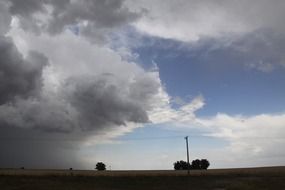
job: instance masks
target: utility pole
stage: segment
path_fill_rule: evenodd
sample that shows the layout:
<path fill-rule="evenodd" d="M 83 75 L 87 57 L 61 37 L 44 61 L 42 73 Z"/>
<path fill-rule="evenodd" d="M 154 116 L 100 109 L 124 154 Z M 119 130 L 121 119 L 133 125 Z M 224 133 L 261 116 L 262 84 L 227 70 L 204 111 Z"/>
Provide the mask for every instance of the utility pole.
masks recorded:
<path fill-rule="evenodd" d="M 188 136 L 185 137 L 186 142 L 187 156 L 187 172 L 188 176 L 190 172 L 189 169 L 190 169 L 189 166 L 190 166 L 189 159 L 189 154 L 188 141 Z"/>

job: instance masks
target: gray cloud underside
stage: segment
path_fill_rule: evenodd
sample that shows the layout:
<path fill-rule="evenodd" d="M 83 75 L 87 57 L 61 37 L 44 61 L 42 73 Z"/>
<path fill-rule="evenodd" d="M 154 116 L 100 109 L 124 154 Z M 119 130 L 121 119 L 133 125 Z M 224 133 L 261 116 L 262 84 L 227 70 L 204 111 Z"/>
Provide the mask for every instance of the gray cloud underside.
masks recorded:
<path fill-rule="evenodd" d="M 105 40 L 106 34 L 121 26 L 131 23 L 140 17 L 140 13 L 131 12 L 124 4 L 124 0 L 111 0 L 107 1 L 95 0 L 70 1 L 70 0 L 59 1 L 55 0 L 30 0 L 26 1 L 16 0 L 5 0 L 9 6 L 9 10 L 11 14 L 17 16 L 19 19 L 22 27 L 27 30 L 32 31 L 36 33 L 47 32 L 51 34 L 56 34 L 60 33 L 68 27 L 77 27 L 79 33 L 89 38 L 89 40 L 99 43 L 103 42 Z M 46 19 L 39 19 L 40 16 Z M 41 16 L 37 15 L 41 14 Z"/>
<path fill-rule="evenodd" d="M 218 64 L 224 64 L 224 67 L 230 66 L 234 66 L 243 65 L 245 69 L 254 69 L 263 72 L 268 73 L 276 69 L 285 69 L 285 57 L 283 51 L 285 47 L 285 37 L 281 33 L 275 32 L 272 30 L 263 30 L 265 29 L 252 32 L 239 36 L 232 37 L 226 36 L 223 38 L 206 38 L 202 39 L 197 42 L 190 45 L 185 45 L 184 51 L 190 51 L 192 55 L 197 57 L 201 60 L 207 62 L 215 62 Z"/>
<path fill-rule="evenodd" d="M 28 130 L 24 127 L 32 127 L 30 126 L 25 126 L 28 120 L 33 120 L 33 117 L 41 117 L 40 112 L 47 110 L 47 107 L 42 107 L 42 110 L 35 110 L 32 112 L 24 106 L 19 106 L 17 102 L 20 102 L 30 107 L 36 106 L 28 99 L 38 99 L 42 89 L 42 74 L 43 70 L 48 64 L 48 58 L 37 52 L 30 52 L 27 58 L 24 58 L 19 52 L 10 38 L 2 36 L 0 36 L 0 122 L 0 148 L 1 152 L 0 159 L 0 167 L 23 167 L 21 166 L 36 167 L 40 168 L 44 166 L 52 168 L 57 167 L 70 167 L 76 163 L 79 165 L 75 155 L 75 150 L 76 144 L 50 140 L 42 140 L 45 139 L 57 138 L 49 133 L 44 133 L 39 130 Z M 45 124 L 45 120 L 53 120 L 52 116 L 48 118 L 42 118 L 42 124 Z M 70 157 L 66 162 L 65 156 Z M 62 140 L 62 138 L 57 137 L 58 140 Z M 39 139 L 34 141 L 33 138 Z M 56 112 L 56 109 L 52 110 Z"/>
<path fill-rule="evenodd" d="M 115 81 L 120 79 L 112 77 L 112 83 L 107 76 L 100 76 L 93 78 L 70 79 L 66 84 L 66 88 L 61 90 L 60 97 L 47 97 L 43 95 L 36 98 L 30 97 L 27 99 L 17 99 L 12 103 L 0 105 L 0 121 L 7 125 L 25 128 L 33 128 L 44 131 L 59 132 L 71 132 L 74 130 L 80 130 L 99 131 L 105 128 L 111 128 L 115 126 L 122 126 L 127 124 L 127 122 L 142 123 L 149 122 L 147 111 L 151 109 L 149 101 L 157 92 L 157 84 L 152 81 L 146 86 L 141 85 L 145 79 L 138 79 L 131 84 L 121 84 L 126 86 L 121 86 Z"/>
<path fill-rule="evenodd" d="M 41 54 L 37 52 L 30 52 L 28 58 L 24 60 L 22 56 L 17 50 L 17 49 L 10 38 L 0 36 L 0 82 L 1 80 L 0 89 L 0 105 L 9 102 L 13 101 L 17 97 L 26 98 L 33 95 L 37 95 L 42 85 L 42 73 L 43 67 L 47 65 L 49 60 Z"/>
<path fill-rule="evenodd" d="M 87 128 L 91 129 L 95 127 L 118 125 L 126 125 L 126 121 L 138 123 L 143 123 L 148 122 L 148 116 L 146 112 L 145 101 L 141 101 L 141 98 L 133 95 L 137 93 L 137 88 L 144 87 L 140 84 L 141 80 L 135 81 L 127 86 L 122 86 L 115 80 L 119 80 L 116 76 L 110 75 L 104 75 L 93 78 L 88 78 L 72 79 L 68 80 L 67 88 L 70 88 L 69 84 L 73 90 L 67 95 L 70 102 L 80 113 L 80 120 L 85 121 L 84 124 L 81 124 L 82 128 Z M 153 84 L 148 84 L 147 90 L 151 90 L 151 94 L 155 94 L 157 90 L 156 88 L 151 89 Z M 143 96 L 148 92 L 144 91 L 140 94 Z"/>

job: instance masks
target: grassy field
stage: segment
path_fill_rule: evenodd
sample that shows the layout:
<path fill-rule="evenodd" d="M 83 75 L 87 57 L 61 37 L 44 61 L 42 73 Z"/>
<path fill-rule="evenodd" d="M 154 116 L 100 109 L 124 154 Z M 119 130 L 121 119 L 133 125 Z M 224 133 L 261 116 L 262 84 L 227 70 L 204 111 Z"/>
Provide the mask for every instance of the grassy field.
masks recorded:
<path fill-rule="evenodd" d="M 40 190 L 45 190 L 49 189 L 54 190 L 117 190 L 156 190 L 165 189 L 178 190 L 182 189 L 201 190 L 207 189 L 212 190 L 238 190 L 236 189 L 249 190 L 253 189 L 262 190 L 285 190 L 285 167 L 270 167 L 266 168 L 255 168 L 233 169 L 221 169 L 202 171 L 191 171 L 189 177 L 185 171 L 107 171 L 103 172 L 72 170 L 22 170 L 0 169 L 0 189 L 3 190 L 31 190 L 35 189 Z"/>

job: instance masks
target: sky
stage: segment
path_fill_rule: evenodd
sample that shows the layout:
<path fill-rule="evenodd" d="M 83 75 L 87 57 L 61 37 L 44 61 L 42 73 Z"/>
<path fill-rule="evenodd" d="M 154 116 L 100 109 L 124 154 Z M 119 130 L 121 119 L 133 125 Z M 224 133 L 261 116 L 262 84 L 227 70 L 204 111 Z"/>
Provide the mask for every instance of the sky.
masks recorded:
<path fill-rule="evenodd" d="M 102 161 L 112 170 L 140 170 L 173 169 L 173 163 L 178 160 L 186 160 L 185 136 L 189 136 L 190 160 L 206 158 L 210 161 L 210 168 L 220 168 L 274 166 L 285 165 L 285 152 L 282 148 L 285 144 L 285 37 L 284 12 L 285 4 L 284 0 L 219 0 L 215 1 L 207 0 L 152 0 L 103 0 L 0 0 L 0 168 L 55 168 L 94 169 L 97 162 Z"/>

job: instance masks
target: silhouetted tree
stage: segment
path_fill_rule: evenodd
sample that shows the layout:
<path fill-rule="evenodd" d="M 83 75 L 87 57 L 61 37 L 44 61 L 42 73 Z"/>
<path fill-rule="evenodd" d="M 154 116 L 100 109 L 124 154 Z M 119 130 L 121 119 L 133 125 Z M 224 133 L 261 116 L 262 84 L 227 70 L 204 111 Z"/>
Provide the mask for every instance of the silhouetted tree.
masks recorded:
<path fill-rule="evenodd" d="M 173 163 L 174 168 L 175 170 L 179 170 L 180 169 L 180 165 L 178 160 L 177 162 Z"/>
<path fill-rule="evenodd" d="M 96 164 L 96 168 L 94 169 L 98 169 L 96 170 L 101 171 L 106 170 L 106 166 L 103 162 L 99 162 Z"/>
<path fill-rule="evenodd" d="M 177 170 L 187 170 L 189 168 L 190 170 L 190 163 L 189 165 L 186 161 L 180 160 L 181 161 L 176 161 L 174 164 L 174 169 Z"/>
<path fill-rule="evenodd" d="M 192 162 L 192 167 L 190 168 L 195 169 L 201 169 L 201 161 L 198 159 L 194 160 Z"/>
<path fill-rule="evenodd" d="M 196 170 L 207 169 L 210 165 L 209 161 L 206 159 L 200 159 L 202 160 L 197 159 L 195 160 L 193 160 L 191 164 L 187 164 L 187 162 L 182 160 L 178 161 L 177 161 L 172 165 L 174 165 L 174 169 L 177 170 L 187 170 L 189 168 L 191 170 Z"/>
<path fill-rule="evenodd" d="M 200 166 L 201 164 L 201 169 L 207 169 L 210 165 L 209 161 L 206 159 L 201 159 Z"/>

